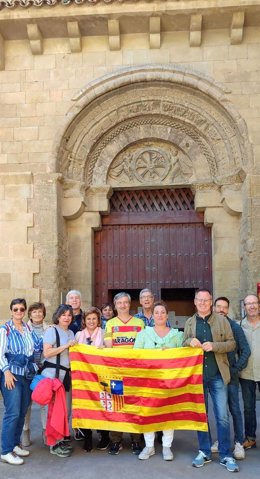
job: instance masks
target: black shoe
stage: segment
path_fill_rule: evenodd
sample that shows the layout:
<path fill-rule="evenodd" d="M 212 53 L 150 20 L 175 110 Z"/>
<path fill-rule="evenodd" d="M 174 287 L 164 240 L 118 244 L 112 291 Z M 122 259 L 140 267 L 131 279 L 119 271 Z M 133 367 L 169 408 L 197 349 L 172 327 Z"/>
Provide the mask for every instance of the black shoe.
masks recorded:
<path fill-rule="evenodd" d="M 132 442 L 132 453 L 136 455 L 139 455 L 142 451 L 143 448 L 141 446 L 139 442 Z"/>
<path fill-rule="evenodd" d="M 110 440 L 109 437 L 101 437 L 101 438 L 98 444 L 97 445 L 96 449 L 99 450 L 106 450 L 110 444 Z"/>
<path fill-rule="evenodd" d="M 86 452 L 90 452 L 94 449 L 93 448 L 92 438 L 85 438 L 83 448 Z"/>
<path fill-rule="evenodd" d="M 110 448 L 109 450 L 109 454 L 114 455 L 118 455 L 120 450 L 122 450 L 122 446 L 120 442 L 114 442 L 116 443 L 112 443 Z"/>

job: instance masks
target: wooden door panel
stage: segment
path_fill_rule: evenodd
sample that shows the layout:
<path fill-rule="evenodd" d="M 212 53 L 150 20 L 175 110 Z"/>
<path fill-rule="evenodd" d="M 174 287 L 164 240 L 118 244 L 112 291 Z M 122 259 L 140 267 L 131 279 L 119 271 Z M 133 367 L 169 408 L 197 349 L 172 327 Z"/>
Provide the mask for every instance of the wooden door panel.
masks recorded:
<path fill-rule="evenodd" d="M 188 288 L 211 287 L 211 251 L 210 230 L 202 224 L 196 223 L 195 224 L 159 225 L 115 225 L 103 226 L 102 230 L 95 234 L 95 257 L 96 273 L 95 284 L 96 304 L 100 304 L 100 299 L 105 300 L 108 290 L 141 289 L 145 287 L 151 288 L 158 298 L 161 288 Z"/>
<path fill-rule="evenodd" d="M 151 288 L 158 299 L 162 289 L 167 290 L 173 288 L 184 289 L 205 287 L 212 288 L 211 230 L 204 225 L 203 213 L 197 213 L 194 209 L 194 197 L 189 189 L 177 189 L 142 191 L 116 191 L 111 199 L 111 214 L 102 217 L 102 229 L 95 233 L 95 304 L 99 305 L 108 300 L 109 291 L 122 290 L 140 290 L 146 287 Z"/>

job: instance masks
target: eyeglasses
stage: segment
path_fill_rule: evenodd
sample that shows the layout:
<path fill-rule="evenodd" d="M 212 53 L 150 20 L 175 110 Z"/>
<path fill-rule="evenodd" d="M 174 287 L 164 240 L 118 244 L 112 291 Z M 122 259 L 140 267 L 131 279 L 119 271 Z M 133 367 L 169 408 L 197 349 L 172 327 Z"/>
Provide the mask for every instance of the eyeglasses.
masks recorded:
<path fill-rule="evenodd" d="M 149 299 L 153 299 L 153 296 L 149 295 L 150 296 L 141 296 L 141 298 L 139 299 L 145 300 Z"/>
<path fill-rule="evenodd" d="M 254 302 L 244 303 L 245 306 L 258 306 L 259 304 L 259 302 L 255 301 L 257 302 Z"/>
<path fill-rule="evenodd" d="M 24 312 L 25 312 L 25 308 L 23 307 L 19 308 L 15 307 L 17 308 L 13 308 L 13 312 L 19 312 L 17 311 Z"/>

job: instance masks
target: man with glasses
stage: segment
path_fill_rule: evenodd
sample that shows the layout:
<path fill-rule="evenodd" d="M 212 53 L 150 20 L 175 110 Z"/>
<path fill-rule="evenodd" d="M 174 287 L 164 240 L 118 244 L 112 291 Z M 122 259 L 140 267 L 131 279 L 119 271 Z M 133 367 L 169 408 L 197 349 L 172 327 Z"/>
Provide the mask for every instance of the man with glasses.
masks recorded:
<path fill-rule="evenodd" d="M 139 297 L 139 301 L 142 307 L 142 311 L 139 313 L 135 314 L 135 317 L 142 319 L 146 327 L 147 326 L 154 327 L 153 308 L 155 300 L 154 296 L 151 290 L 147 288 L 140 290 Z M 167 327 L 171 327 L 169 320 L 167 320 Z"/>
<path fill-rule="evenodd" d="M 256 448 L 256 430 L 257 426 L 256 413 L 256 388 L 257 384 L 260 385 L 260 326 L 259 303 L 258 297 L 254 294 L 249 294 L 244 299 L 244 306 L 246 314 L 246 317 L 242 320 L 241 325 L 251 349 L 251 355 L 248 361 L 247 367 L 240 372 L 240 381 L 244 406 L 245 438 L 243 445 L 245 449 Z"/>
<path fill-rule="evenodd" d="M 154 327 L 153 310 L 154 300 L 154 296 L 151 290 L 147 288 L 144 289 L 139 292 L 139 301 L 142 307 L 142 311 L 139 313 L 135 314 L 135 317 L 142 319 L 144 322 L 145 326 L 149 326 Z"/>
<path fill-rule="evenodd" d="M 227 356 L 227 353 L 234 350 L 236 345 L 229 322 L 225 317 L 212 312 L 212 296 L 209 290 L 205 289 L 201 289 L 196 292 L 194 301 L 197 311 L 192 317 L 187 320 L 185 325 L 183 346 L 202 348 L 204 352 L 203 377 L 204 394 L 206 407 L 208 412 L 208 393 L 211 397 L 216 421 L 219 450 L 220 464 L 225 467 L 230 472 L 238 472 L 239 469 L 231 454 L 230 447 L 230 433 L 229 418 L 227 398 L 227 385 L 230 380 L 230 373 Z M 211 462 L 211 440 L 210 431 L 206 432 L 198 431 L 199 453 L 193 461 L 192 465 L 197 468 L 204 466 L 204 464 Z"/>
<path fill-rule="evenodd" d="M 219 314 L 221 314 L 227 318 L 231 327 L 236 343 L 236 350 L 228 353 L 228 357 L 230 368 L 231 379 L 228 385 L 228 406 L 233 420 L 234 438 L 235 447 L 233 453 L 234 457 L 239 460 L 245 459 L 245 451 L 243 445 L 244 440 L 242 412 L 241 412 L 239 400 L 239 372 L 243 370 L 247 365 L 250 354 L 250 349 L 243 330 L 237 322 L 228 317 L 230 303 L 228 297 L 222 296 L 215 299 L 214 304 L 214 311 Z M 218 452 L 218 441 L 216 441 L 211 448 L 211 452 Z"/>

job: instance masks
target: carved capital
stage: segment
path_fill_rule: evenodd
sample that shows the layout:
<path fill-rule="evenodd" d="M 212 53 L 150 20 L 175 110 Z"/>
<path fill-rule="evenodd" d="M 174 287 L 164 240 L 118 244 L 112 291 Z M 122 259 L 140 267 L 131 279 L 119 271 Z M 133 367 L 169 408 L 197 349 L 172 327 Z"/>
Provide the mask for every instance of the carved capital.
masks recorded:
<path fill-rule="evenodd" d="M 221 189 L 222 193 L 222 197 L 221 202 L 226 212 L 233 216 L 237 216 L 241 214 L 243 210 L 243 202 L 242 197 L 241 190 L 237 190 L 232 188 L 222 187 Z"/>
<path fill-rule="evenodd" d="M 96 187 L 92 186 L 87 189 L 86 195 L 87 211 L 99 212 L 104 213 L 108 213 L 109 211 L 109 200 L 112 195 L 113 191 L 110 185 L 103 185 L 102 186 Z"/>
<path fill-rule="evenodd" d="M 192 189 L 196 191 L 195 198 L 195 207 L 196 211 L 205 211 L 206 208 L 219 207 L 221 207 L 221 196 L 218 185 L 213 184 L 209 183 L 207 184 L 199 184 L 193 185 Z"/>
<path fill-rule="evenodd" d="M 69 220 L 75 219 L 82 215 L 82 214 L 85 210 L 86 206 L 84 202 L 81 198 L 63 198 L 62 201 L 62 211 L 63 217 Z"/>

